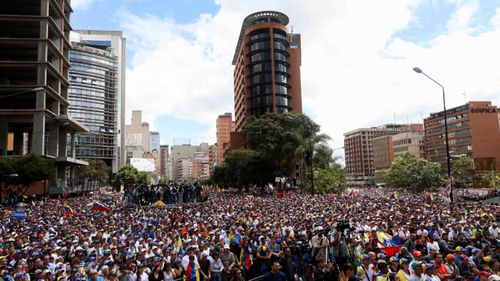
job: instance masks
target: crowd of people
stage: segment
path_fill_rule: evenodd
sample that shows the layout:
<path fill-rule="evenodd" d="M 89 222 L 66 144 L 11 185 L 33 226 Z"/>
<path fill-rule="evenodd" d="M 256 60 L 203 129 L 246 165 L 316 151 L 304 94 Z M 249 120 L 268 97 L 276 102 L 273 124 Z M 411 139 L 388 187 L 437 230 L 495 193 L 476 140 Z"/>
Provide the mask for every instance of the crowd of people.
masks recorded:
<path fill-rule="evenodd" d="M 168 184 L 148 185 L 135 185 L 126 187 L 124 193 L 124 199 L 128 204 L 146 205 L 150 205 L 161 200 L 165 204 L 177 204 L 203 202 L 208 198 L 208 187 L 203 185 L 184 182 L 172 182 Z"/>
<path fill-rule="evenodd" d="M 143 281 L 150 280 L 224 281 L 251 280 L 348 280 L 378 281 L 393 280 L 500 280 L 500 257 L 498 216 L 500 207 L 496 205 L 484 206 L 477 202 L 462 202 L 449 205 L 438 197 L 428 203 L 426 196 L 398 191 L 398 196 L 389 196 L 393 191 L 381 189 L 355 191 L 344 195 L 328 195 L 288 194 L 282 198 L 271 196 L 260 197 L 238 193 L 224 192 L 211 194 L 210 200 L 201 204 L 183 204 L 132 208 L 123 202 L 123 194 L 115 193 L 109 195 L 116 204 L 108 210 L 93 209 L 92 205 L 104 196 L 98 194 L 75 198 L 47 199 L 26 205 L 27 219 L 15 219 L 10 216 L 14 210 L 7 207 L 0 207 L 0 281 L 63 280 Z M 164 194 L 148 200 L 166 199 Z"/>

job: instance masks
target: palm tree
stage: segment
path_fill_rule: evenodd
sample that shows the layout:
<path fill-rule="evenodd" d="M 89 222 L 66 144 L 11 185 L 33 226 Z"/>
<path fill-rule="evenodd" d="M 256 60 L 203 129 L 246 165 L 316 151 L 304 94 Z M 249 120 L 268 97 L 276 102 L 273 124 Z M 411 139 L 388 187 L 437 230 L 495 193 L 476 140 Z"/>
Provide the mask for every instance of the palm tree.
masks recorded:
<path fill-rule="evenodd" d="M 301 172 L 301 182 L 305 183 L 305 175 L 307 168 L 313 169 L 314 164 L 318 164 L 318 167 L 327 167 L 333 163 L 332 153 L 333 152 L 327 143 L 331 138 L 325 134 L 319 134 L 311 132 L 306 127 L 305 130 L 297 130 L 293 135 L 293 142 L 295 146 L 295 160 L 292 164 L 299 163 L 299 168 Z"/>

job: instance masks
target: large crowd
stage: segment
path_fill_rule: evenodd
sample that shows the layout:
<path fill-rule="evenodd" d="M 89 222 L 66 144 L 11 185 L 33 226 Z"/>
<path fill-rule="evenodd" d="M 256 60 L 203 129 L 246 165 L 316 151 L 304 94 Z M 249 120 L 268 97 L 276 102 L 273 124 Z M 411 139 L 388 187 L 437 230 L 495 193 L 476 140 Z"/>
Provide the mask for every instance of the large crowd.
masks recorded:
<path fill-rule="evenodd" d="M 500 257 L 498 216 L 500 207 L 496 205 L 483 206 L 480 202 L 461 202 L 450 205 L 437 196 L 430 201 L 427 195 L 412 194 L 401 191 L 395 196 L 387 189 L 358 190 L 342 195 L 310 195 L 290 192 L 281 198 L 270 195 L 261 197 L 227 192 L 211 193 L 210 200 L 204 203 L 141 207 L 124 204 L 123 194 L 113 193 L 71 198 L 47 199 L 27 204 L 25 220 L 12 218 L 13 208 L 0 207 L 0 281 L 51 280 L 132 281 L 161 280 L 214 281 L 261 280 L 343 280 L 377 281 L 394 280 L 410 281 L 439 280 L 500 280 Z M 93 203 L 107 199 L 109 209 L 93 209 Z"/>
<path fill-rule="evenodd" d="M 166 204 L 177 204 L 203 202 L 208 198 L 208 187 L 203 185 L 184 182 L 172 182 L 168 184 L 146 185 L 134 185 L 126 187 L 124 191 L 124 199 L 127 203 L 141 205 L 150 205 L 160 201 Z"/>

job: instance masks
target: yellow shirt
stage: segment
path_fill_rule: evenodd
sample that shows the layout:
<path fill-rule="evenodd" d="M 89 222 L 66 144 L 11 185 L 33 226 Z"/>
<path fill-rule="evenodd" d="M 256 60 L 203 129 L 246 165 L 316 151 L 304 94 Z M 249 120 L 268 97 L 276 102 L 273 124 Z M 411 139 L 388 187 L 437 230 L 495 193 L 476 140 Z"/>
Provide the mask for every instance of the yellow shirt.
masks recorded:
<path fill-rule="evenodd" d="M 399 270 L 397 274 L 398 278 L 399 276 L 400 281 L 409 281 L 410 275 L 405 273 L 403 270 Z"/>

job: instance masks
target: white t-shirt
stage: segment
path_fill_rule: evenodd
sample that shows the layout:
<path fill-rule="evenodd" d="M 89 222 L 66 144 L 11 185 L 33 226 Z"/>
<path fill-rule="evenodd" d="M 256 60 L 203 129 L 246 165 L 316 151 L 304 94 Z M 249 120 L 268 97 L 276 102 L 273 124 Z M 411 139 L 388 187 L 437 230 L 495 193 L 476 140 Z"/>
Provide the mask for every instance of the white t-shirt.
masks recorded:
<path fill-rule="evenodd" d="M 425 229 L 421 230 L 423 229 L 418 229 L 417 231 L 417 235 L 420 236 L 429 234 L 427 233 L 429 232 Z"/>
<path fill-rule="evenodd" d="M 427 242 L 427 249 L 430 254 L 431 250 L 432 249 L 433 249 L 437 252 L 441 251 L 440 250 L 439 244 L 435 241 L 434 240 L 431 244 L 431 242 Z"/>

